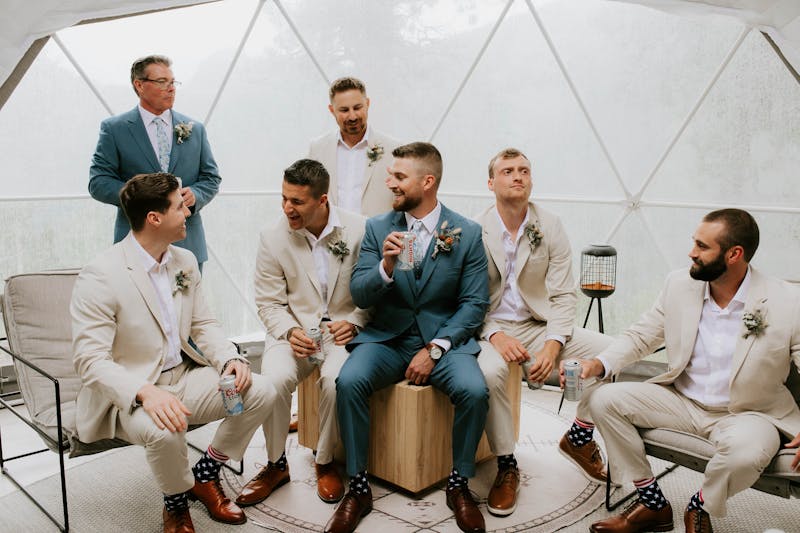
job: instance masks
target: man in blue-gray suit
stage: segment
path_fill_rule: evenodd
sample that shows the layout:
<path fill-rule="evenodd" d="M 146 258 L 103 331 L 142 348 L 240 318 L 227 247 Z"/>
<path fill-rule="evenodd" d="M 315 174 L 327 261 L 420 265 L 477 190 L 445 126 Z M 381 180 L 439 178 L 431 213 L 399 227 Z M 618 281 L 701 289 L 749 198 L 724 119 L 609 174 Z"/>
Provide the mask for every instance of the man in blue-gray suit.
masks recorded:
<path fill-rule="evenodd" d="M 143 173 L 168 172 L 180 178 L 183 203 L 191 212 L 186 221 L 186 238 L 173 244 L 193 251 L 201 269 L 208 256 L 200 210 L 212 200 L 218 191 L 221 179 L 202 124 L 172 110 L 177 83 L 170 68 L 171 62 L 167 57 L 152 55 L 135 60 L 131 68 L 131 83 L 140 103 L 132 110 L 102 121 L 98 142 L 90 170 L 89 192 L 94 199 L 118 207 L 114 231 L 114 243 L 121 241 L 131 229 L 120 207 L 119 191 L 132 176 Z"/>
<path fill-rule="evenodd" d="M 443 206 L 436 198 L 442 172 L 441 154 L 432 144 L 417 142 L 395 148 L 386 183 L 394 195 L 393 211 L 368 220 L 358 261 L 351 280 L 351 292 L 354 302 L 361 308 L 373 308 L 373 318 L 347 347 L 352 352 L 341 370 L 337 382 L 337 415 L 346 452 L 350 488 L 324 530 L 332 533 L 353 532 L 362 517 L 372 510 L 372 497 L 367 478 L 367 459 L 369 439 L 369 399 L 373 392 L 403 379 L 419 384 L 430 383 L 447 394 L 456 408 L 452 434 L 453 469 L 448 479 L 446 499 L 463 531 L 480 532 L 485 530 L 484 520 L 467 486 L 467 478 L 475 475 L 474 459 L 488 409 L 488 391 L 476 358 L 480 350 L 473 335 L 481 325 L 489 302 L 487 266 L 480 226 Z M 408 231 L 415 233 L 413 269 L 401 270 L 397 261 L 402 249 L 402 232 Z"/>

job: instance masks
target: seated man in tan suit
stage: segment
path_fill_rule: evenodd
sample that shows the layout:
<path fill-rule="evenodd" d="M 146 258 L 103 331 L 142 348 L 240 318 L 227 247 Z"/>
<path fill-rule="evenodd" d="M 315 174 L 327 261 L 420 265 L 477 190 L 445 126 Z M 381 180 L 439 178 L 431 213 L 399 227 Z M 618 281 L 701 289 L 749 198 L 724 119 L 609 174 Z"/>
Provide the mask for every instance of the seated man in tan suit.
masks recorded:
<path fill-rule="evenodd" d="M 505 386 L 509 362 L 521 363 L 533 360 L 529 377 L 531 381 L 543 382 L 561 359 L 591 357 L 610 344 L 613 338 L 592 331 L 574 327 L 577 300 L 570 243 L 558 217 L 529 200 L 532 187 L 530 160 L 518 150 L 508 147 L 490 160 L 488 188 L 495 193 L 496 203 L 476 218 L 483 228 L 483 241 L 488 261 L 491 302 L 481 333 L 481 351 L 478 361 L 490 392 L 489 409 L 485 428 L 490 446 L 498 461 L 498 472 L 487 499 L 487 508 L 493 515 L 510 515 L 516 508 L 520 477 L 514 455 L 515 443 L 511 409 Z M 593 389 L 587 389 L 577 407 L 577 416 L 570 430 L 561 439 L 558 450 L 576 465 L 589 480 L 598 483 L 606 481 L 605 467 L 593 435 L 593 428 L 587 402 Z"/>
<path fill-rule="evenodd" d="M 260 376 L 251 374 L 246 358 L 240 358 L 205 304 L 197 261 L 192 252 L 170 245 L 185 238 L 188 209 L 184 204 L 178 180 L 171 174 L 161 173 L 134 176 L 121 190 L 120 201 L 132 229 L 128 236 L 85 266 L 75 284 L 71 302 L 74 366 L 83 383 L 77 399 L 76 420 L 79 438 L 86 442 L 117 438 L 145 447 L 147 460 L 164 497 L 164 531 L 194 532 L 188 509 L 188 497 L 201 500 L 214 520 L 236 525 L 247 521 L 241 509 L 226 498 L 219 481 L 220 466 L 229 459 L 240 460 L 255 430 L 270 411 L 275 389 Z M 193 468 L 189 467 L 186 438 L 188 424 L 202 424 L 224 418 L 207 450 Z M 236 416 L 227 416 L 218 387 L 221 376 L 235 375 L 235 385 L 242 397 L 244 410 Z"/>
<path fill-rule="evenodd" d="M 749 265 L 759 243 L 759 228 L 750 213 L 737 209 L 722 209 L 707 214 L 693 235 L 694 244 L 690 252 L 691 268 L 670 273 L 655 305 L 594 360 L 583 363 L 583 377 L 612 375 L 665 343 L 668 362 L 667 371 L 645 383 L 614 383 L 599 388 L 591 398 L 590 408 L 607 447 L 612 476 L 619 481 L 633 481 L 640 497 L 620 515 L 592 524 L 591 532 L 670 531 L 673 527 L 673 511 L 654 478 L 637 428 L 664 427 L 698 435 L 713 442 L 717 451 L 707 465 L 700 489 L 691 497 L 684 514 L 686 532 L 712 532 L 710 515 L 725 516 L 727 499 L 752 485 L 779 449 L 782 439 L 792 448 L 800 446 L 800 411 L 785 384 L 792 362 L 800 366 L 800 291 L 795 287 L 765 275 Z M 795 469 L 800 461 L 800 449 L 792 462 Z"/>
<path fill-rule="evenodd" d="M 320 366 L 320 433 L 316 456 L 317 490 L 319 498 L 328 503 L 338 502 L 344 495 L 343 485 L 333 462 L 333 453 L 339 439 L 336 411 L 335 381 L 348 355 L 344 345 L 354 337 L 357 328 L 365 324 L 368 314 L 354 305 L 350 293 L 350 276 L 357 259 L 365 226 L 365 217 L 334 207 L 328 200 L 329 174 L 320 162 L 302 158 L 285 170 L 282 189 L 284 215 L 275 227 L 262 231 L 257 258 L 255 277 L 256 302 L 259 315 L 268 332 L 262 363 L 262 374 L 276 387 L 278 400 L 271 416 L 262 424 L 267 444 L 268 464 L 243 489 L 236 501 L 240 505 L 253 505 L 265 499 L 275 489 L 289 481 L 289 471 L 284 449 L 288 431 L 292 394 L 298 383 L 307 377 L 316 366 L 307 357 L 320 357 L 306 333 L 311 327 L 321 329 L 324 358 Z"/>
<path fill-rule="evenodd" d="M 330 176 L 329 200 L 335 205 L 353 212 L 360 213 L 368 217 L 384 213 L 392 209 L 393 196 L 385 184 L 386 169 L 390 163 L 392 151 L 401 143 L 367 125 L 370 102 L 364 83 L 355 78 L 346 77 L 335 80 L 329 90 L 330 103 L 328 107 L 338 126 L 338 130 L 312 140 L 309 152 L 309 158 L 319 161 L 324 165 Z"/>

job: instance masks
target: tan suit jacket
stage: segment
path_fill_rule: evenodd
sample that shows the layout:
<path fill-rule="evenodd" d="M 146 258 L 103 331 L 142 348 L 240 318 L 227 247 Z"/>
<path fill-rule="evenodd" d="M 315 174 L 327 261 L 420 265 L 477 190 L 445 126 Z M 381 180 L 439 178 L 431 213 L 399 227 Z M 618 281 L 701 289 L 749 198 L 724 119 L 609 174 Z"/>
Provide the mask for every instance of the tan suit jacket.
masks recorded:
<path fill-rule="evenodd" d="M 792 437 L 800 433 L 800 411 L 785 383 L 793 361 L 800 369 L 800 290 L 789 284 L 762 274 L 751 266 L 751 283 L 748 291 L 745 312 L 761 311 L 767 326 L 761 336 L 751 335 L 744 339 L 745 330 L 744 324 L 737 342 L 732 363 L 729 411 L 733 413 L 753 412 L 761 414 L 771 421 L 781 432 Z M 648 355 L 662 344 L 666 345 L 668 368 L 666 372 L 649 380 L 654 383 L 671 384 L 686 368 L 692 356 L 703 306 L 706 283 L 691 278 L 685 268 L 669 275 L 655 305 L 599 356 L 610 364 L 609 370 L 615 374 L 627 365 Z"/>
<path fill-rule="evenodd" d="M 569 241 L 559 218 L 530 201 L 529 206 L 529 223 L 537 226 L 543 237 L 533 251 L 525 234 L 521 237 L 518 248 L 515 269 L 520 295 L 535 319 L 547 323 L 546 335 L 559 335 L 568 339 L 572 336 L 575 317 L 577 297 L 574 278 L 572 272 L 572 255 Z M 475 218 L 483 229 L 483 241 L 488 261 L 490 300 L 489 311 L 481 334 L 502 328 L 488 317 L 500 304 L 506 282 L 506 259 L 502 235 L 504 230 L 494 205 Z"/>
<path fill-rule="evenodd" d="M 402 143 L 371 128 L 369 128 L 369 147 L 381 146 L 384 150 L 382 157 L 374 162 L 367 160 L 362 191 L 361 206 L 361 213 L 368 218 L 392 210 L 393 195 L 386 185 L 385 180 L 387 175 L 386 167 L 390 165 L 392 160 L 392 151 Z M 314 139 L 311 143 L 309 151 L 309 158 L 319 161 L 324 165 L 330 176 L 329 199 L 333 205 L 339 205 L 338 192 L 338 180 L 337 149 L 339 134 L 338 130 Z"/>
<path fill-rule="evenodd" d="M 310 246 L 304 234 L 289 227 L 285 217 L 281 216 L 280 220 L 275 227 L 262 232 L 258 251 L 255 278 L 255 297 L 259 316 L 266 327 L 269 335 L 275 339 L 283 339 L 290 328 L 297 327 L 307 329 L 319 326 L 323 316 L 323 296 Z M 329 318 L 334 321 L 345 320 L 360 327 L 365 326 L 369 313 L 356 307 L 350 295 L 350 277 L 357 260 L 365 227 L 365 217 L 331 206 L 336 212 L 343 227 L 340 231 L 335 231 L 325 238 L 327 244 L 340 238 L 346 242 L 349 253 L 341 259 L 332 255 L 329 259 L 327 301 Z"/>
<path fill-rule="evenodd" d="M 133 408 L 137 391 L 147 384 L 154 384 L 160 375 L 168 347 L 168 342 L 156 292 L 142 263 L 131 233 L 127 237 L 90 262 L 81 272 L 74 286 L 70 308 L 72 320 L 74 366 L 83 383 L 77 398 L 76 423 L 80 439 L 87 442 L 114 437 L 118 413 Z M 174 291 L 173 298 L 178 323 L 182 351 L 199 365 L 212 366 L 220 372 L 227 361 L 238 357 L 235 346 L 227 340 L 221 328 L 207 307 L 201 288 L 201 278 L 193 252 L 170 245 L 172 258 L 167 267 L 169 279 L 174 280 L 180 271 L 188 275 L 188 288 Z M 195 342 L 203 356 L 188 343 L 189 336 Z"/>

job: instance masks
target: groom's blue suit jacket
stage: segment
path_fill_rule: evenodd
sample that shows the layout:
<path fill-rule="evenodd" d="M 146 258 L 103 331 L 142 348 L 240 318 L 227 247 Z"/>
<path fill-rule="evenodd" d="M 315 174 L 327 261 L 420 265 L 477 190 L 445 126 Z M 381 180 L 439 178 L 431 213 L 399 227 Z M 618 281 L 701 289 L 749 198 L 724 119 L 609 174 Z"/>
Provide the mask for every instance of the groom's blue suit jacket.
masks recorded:
<path fill-rule="evenodd" d="M 136 174 L 161 172 L 161 168 L 147 133 L 137 106 L 131 111 L 106 119 L 102 122 L 97 146 L 90 169 L 89 192 L 93 198 L 118 207 L 114 231 L 114 243 L 121 241 L 131 229 L 120 206 L 119 193 L 126 182 Z M 189 210 L 193 213 L 186 221 L 187 237 L 173 244 L 193 251 L 199 263 L 205 262 L 208 257 L 200 210 L 211 201 L 218 191 L 221 179 L 208 142 L 206 131 L 202 124 L 172 110 L 173 127 L 178 124 L 193 122 L 192 134 L 179 144 L 173 128 L 173 137 L 168 171 L 181 179 L 184 187 L 191 187 L 197 202 Z"/>
<path fill-rule="evenodd" d="M 432 258 L 436 237 L 431 238 L 419 280 L 412 271 L 393 270 L 393 283 L 385 284 L 378 269 L 378 264 L 382 259 L 382 244 L 387 235 L 394 231 L 406 231 L 406 220 L 403 212 L 391 212 L 371 218 L 367 222 L 359 258 L 351 279 L 351 294 L 356 305 L 362 308 L 374 308 L 371 320 L 356 338 L 348 344 L 348 350 L 361 343 L 388 341 L 406 332 L 412 324 L 416 324 L 424 342 L 446 338 L 452 342 L 452 349 L 464 353 L 479 354 L 480 348 L 474 337 L 476 331 L 482 325 L 489 301 L 487 262 L 483 245 L 481 227 L 474 222 L 442 206 L 441 216 L 436 226 L 437 230 L 445 220 L 450 229 L 461 228 L 461 238 L 449 252 L 440 252 Z"/>

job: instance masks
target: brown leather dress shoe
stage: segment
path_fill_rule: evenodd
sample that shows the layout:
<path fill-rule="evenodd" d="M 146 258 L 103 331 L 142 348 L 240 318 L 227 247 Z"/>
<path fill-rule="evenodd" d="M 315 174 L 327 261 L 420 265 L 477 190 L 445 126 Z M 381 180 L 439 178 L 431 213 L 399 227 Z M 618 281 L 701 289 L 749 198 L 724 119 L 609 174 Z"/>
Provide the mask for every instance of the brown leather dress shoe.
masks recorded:
<path fill-rule="evenodd" d="M 188 508 L 182 510 L 170 512 L 165 508 L 164 508 L 162 513 L 164 526 L 164 533 L 194 533 L 195 531 Z"/>
<path fill-rule="evenodd" d="M 241 508 L 232 502 L 225 495 L 219 480 L 218 479 L 203 483 L 196 481 L 189 494 L 190 499 L 195 499 L 203 503 L 208 511 L 211 518 L 216 521 L 229 524 L 241 524 L 246 523 L 247 519 Z"/>
<path fill-rule="evenodd" d="M 315 464 L 317 479 L 317 493 L 319 498 L 326 503 L 335 503 L 341 500 L 344 494 L 344 486 L 336 468 L 333 462 L 323 465 Z"/>
<path fill-rule="evenodd" d="M 686 533 L 713 533 L 712 527 L 709 514 L 702 510 L 696 510 L 688 511 L 688 510 L 684 512 L 684 521 Z"/>
<path fill-rule="evenodd" d="M 454 513 L 458 527 L 464 532 L 473 533 L 485 533 L 485 521 L 468 487 L 465 485 L 460 487 L 446 490 L 446 501 L 447 505 Z"/>
<path fill-rule="evenodd" d="M 289 469 L 287 464 L 286 469 L 282 470 L 273 464 L 267 466 L 262 468 L 242 489 L 235 501 L 238 506 L 251 506 L 259 503 L 265 499 L 276 489 L 290 481 Z"/>
<path fill-rule="evenodd" d="M 516 509 L 517 503 L 517 498 L 520 488 L 520 474 L 518 468 L 514 467 L 510 467 L 498 471 L 494 482 L 488 495 L 487 506 L 490 513 L 496 516 L 506 516 L 511 514 Z"/>
<path fill-rule="evenodd" d="M 662 510 L 654 511 L 647 508 L 639 500 L 635 500 L 625 508 L 621 515 L 596 522 L 590 526 L 591 533 L 633 533 L 654 531 L 658 532 L 671 531 L 674 527 L 671 505 L 667 504 Z"/>
<path fill-rule="evenodd" d="M 606 482 L 607 472 L 599 447 L 594 440 L 589 443 L 579 447 L 573 446 L 565 433 L 562 437 L 559 443 L 559 452 L 565 457 L 578 467 L 581 472 L 592 482 L 603 484 Z"/>
<path fill-rule="evenodd" d="M 324 533 L 352 533 L 356 528 L 362 518 L 371 512 L 373 505 L 371 489 L 368 488 L 367 494 L 359 495 L 351 491 L 347 492 L 331 518 L 325 526 Z"/>

